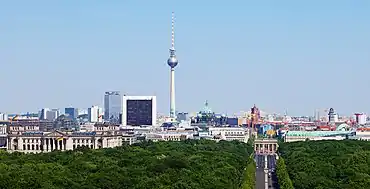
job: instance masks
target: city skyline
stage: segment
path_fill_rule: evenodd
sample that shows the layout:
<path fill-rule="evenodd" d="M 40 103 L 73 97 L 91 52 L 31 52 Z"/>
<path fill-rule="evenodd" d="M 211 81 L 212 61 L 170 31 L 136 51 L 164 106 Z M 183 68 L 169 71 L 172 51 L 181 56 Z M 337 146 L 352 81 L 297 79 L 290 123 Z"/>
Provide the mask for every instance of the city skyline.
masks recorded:
<path fill-rule="evenodd" d="M 370 92 L 365 86 L 370 80 L 366 75 L 369 66 L 370 56 L 366 51 L 370 48 L 370 34 L 366 19 L 370 13 L 366 11 L 370 7 L 367 1 L 346 2 L 329 0 L 324 2 L 315 1 L 305 2 L 282 1 L 278 4 L 271 1 L 264 2 L 212 3 L 191 1 L 183 2 L 149 2 L 144 6 L 138 2 L 110 2 L 74 3 L 74 1 L 54 2 L 43 1 L 18 3 L 5 1 L 0 8 L 0 21 L 4 27 L 0 40 L 0 60 L 4 70 L 10 70 L 0 75 L 4 90 L 0 99 L 0 112 L 36 112 L 43 107 L 62 108 L 70 106 L 87 108 L 94 104 L 103 107 L 103 93 L 112 90 L 134 95 L 157 95 L 158 112 L 167 113 L 169 105 L 168 82 L 168 67 L 164 61 L 168 54 L 170 27 L 168 23 L 168 16 L 173 10 L 178 16 L 176 31 L 176 41 L 181 67 L 176 73 L 176 89 L 177 111 L 189 112 L 201 109 L 205 100 L 209 100 L 211 106 L 214 111 L 231 113 L 247 110 L 255 104 L 263 110 L 282 113 L 286 110 L 293 115 L 312 115 L 314 110 L 333 107 L 341 114 L 350 114 L 356 112 L 370 112 L 370 108 L 366 100 Z M 230 10 L 223 10 L 224 5 Z M 35 91 L 35 87 L 42 89 Z"/>

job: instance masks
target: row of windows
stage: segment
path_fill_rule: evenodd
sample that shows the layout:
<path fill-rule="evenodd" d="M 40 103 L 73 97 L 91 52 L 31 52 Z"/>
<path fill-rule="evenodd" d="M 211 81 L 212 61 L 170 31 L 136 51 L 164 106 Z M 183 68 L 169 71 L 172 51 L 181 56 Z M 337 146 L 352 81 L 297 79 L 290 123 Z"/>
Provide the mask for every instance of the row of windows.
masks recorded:
<path fill-rule="evenodd" d="M 94 149 L 93 145 L 88 146 L 90 145 L 73 145 L 73 150 L 77 149 L 75 148 L 86 147 L 92 149 Z M 98 145 L 99 150 L 101 147 L 101 145 Z"/>
<path fill-rule="evenodd" d="M 246 133 L 244 131 L 232 132 L 228 131 L 230 132 L 224 132 L 225 135 L 243 135 Z M 211 131 L 211 135 L 216 134 L 214 133 L 219 133 L 217 134 L 221 135 L 221 132 L 215 131 Z"/>
<path fill-rule="evenodd" d="M 38 139 L 23 139 L 23 143 L 26 143 L 27 140 L 27 143 L 31 143 L 29 142 L 33 143 L 36 142 L 37 143 L 42 140 Z"/>
<path fill-rule="evenodd" d="M 18 126 L 14 126 L 9 128 L 11 129 L 9 130 L 38 130 L 39 128 L 40 127 L 30 126 L 22 127 Z M 21 128 L 23 129 L 20 129 Z"/>
<path fill-rule="evenodd" d="M 77 143 L 75 142 L 79 143 L 81 142 L 82 143 L 86 143 L 84 142 L 88 143 L 91 142 L 89 143 L 93 143 L 93 140 L 89 139 L 73 139 L 73 143 Z"/>
<path fill-rule="evenodd" d="M 33 145 L 35 144 L 29 145 L 31 144 L 25 145 L 24 143 L 23 148 L 23 150 L 44 150 L 43 147 L 43 145 Z M 87 147 L 92 149 L 94 148 L 93 145 L 73 145 L 73 150 L 80 147 Z M 101 148 L 101 145 L 98 145 L 99 148 Z M 15 150 L 17 150 L 16 148 Z"/>
<path fill-rule="evenodd" d="M 23 139 L 23 143 L 27 143 L 25 142 L 30 143 L 38 143 L 42 141 L 42 139 L 36 139 L 38 138 L 34 139 Z M 53 141 L 58 139 L 43 139 L 47 142 L 49 141 L 47 140 L 53 140 Z"/>
<path fill-rule="evenodd" d="M 180 138 L 167 138 L 166 141 L 180 141 Z"/>
<path fill-rule="evenodd" d="M 82 143 L 86 143 L 84 142 L 88 143 L 91 142 L 89 143 L 93 143 L 94 140 L 90 139 L 73 139 L 73 143 L 77 143 L 75 142 L 80 143 L 80 142 Z M 41 139 L 23 139 L 23 143 L 37 143 L 41 142 Z M 116 139 L 118 138 L 113 138 Z"/>
<path fill-rule="evenodd" d="M 92 143 L 95 141 L 92 139 L 73 139 L 73 143 L 77 143 L 75 142 L 80 143 Z M 117 140 L 119 138 L 117 137 L 109 139 L 106 140 L 113 140 L 111 139 L 115 140 L 113 139 Z M 102 142 L 100 138 L 98 141 L 100 144 Z"/>
<path fill-rule="evenodd" d="M 43 145 L 32 145 L 34 144 L 30 145 L 31 144 L 25 145 L 24 143 L 23 148 L 23 150 L 43 150 Z"/>
<path fill-rule="evenodd" d="M 164 136 L 164 138 L 180 138 L 184 136 L 179 135 L 181 136 L 176 136 L 170 135 L 168 136 Z M 185 137 L 186 137 L 186 136 L 185 135 Z"/>
<path fill-rule="evenodd" d="M 23 150 L 43 150 L 41 151 L 45 150 L 44 147 L 44 145 L 40 144 L 41 145 L 35 144 L 37 145 L 33 144 L 32 145 L 28 144 L 23 144 Z M 60 151 L 60 149 L 64 148 L 65 151 L 66 147 L 60 143 L 61 144 L 57 145 L 52 146 L 51 145 L 50 150 L 59 149 Z M 18 150 L 16 145 L 14 145 L 14 150 Z M 49 146 L 46 146 L 46 150 L 49 150 Z M 59 146 L 59 148 L 57 147 Z"/>

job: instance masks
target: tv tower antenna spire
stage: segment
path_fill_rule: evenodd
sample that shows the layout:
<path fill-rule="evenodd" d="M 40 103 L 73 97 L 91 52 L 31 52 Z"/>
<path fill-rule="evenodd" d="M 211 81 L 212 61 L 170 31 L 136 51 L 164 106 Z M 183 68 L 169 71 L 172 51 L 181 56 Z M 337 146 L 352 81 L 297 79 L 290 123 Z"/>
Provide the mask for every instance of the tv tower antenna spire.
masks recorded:
<path fill-rule="evenodd" d="M 175 17 L 174 12 L 172 12 L 172 16 L 171 31 L 171 50 L 175 50 L 175 29 L 174 31 Z"/>

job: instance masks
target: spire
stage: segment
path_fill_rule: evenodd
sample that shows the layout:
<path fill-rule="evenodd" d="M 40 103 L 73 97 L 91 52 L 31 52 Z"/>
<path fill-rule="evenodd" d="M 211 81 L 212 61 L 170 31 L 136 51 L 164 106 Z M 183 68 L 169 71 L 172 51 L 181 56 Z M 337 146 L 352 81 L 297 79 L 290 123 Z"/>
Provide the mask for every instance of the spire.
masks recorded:
<path fill-rule="evenodd" d="M 172 23 L 171 27 L 172 25 L 171 29 L 172 33 L 171 34 L 171 50 L 175 50 L 175 35 L 174 31 L 175 33 L 174 29 L 175 19 L 175 15 L 173 11 L 172 13 Z"/>

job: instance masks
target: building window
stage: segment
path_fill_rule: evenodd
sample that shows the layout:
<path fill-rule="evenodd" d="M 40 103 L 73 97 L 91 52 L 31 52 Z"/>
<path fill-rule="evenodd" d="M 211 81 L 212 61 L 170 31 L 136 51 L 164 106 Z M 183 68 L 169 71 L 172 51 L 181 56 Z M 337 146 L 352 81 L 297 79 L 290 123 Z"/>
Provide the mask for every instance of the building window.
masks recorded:
<path fill-rule="evenodd" d="M 30 145 L 28 144 L 27 146 L 27 150 L 30 150 Z"/>
<path fill-rule="evenodd" d="M 35 150 L 35 145 L 32 145 L 32 150 Z"/>
<path fill-rule="evenodd" d="M 23 150 L 26 150 L 26 146 L 27 145 L 23 144 Z"/>
<path fill-rule="evenodd" d="M 36 146 L 36 150 L 39 150 L 39 146 L 37 144 Z"/>
<path fill-rule="evenodd" d="M 90 148 L 93 149 L 93 145 L 90 145 Z"/>
<path fill-rule="evenodd" d="M 73 147 L 73 151 L 76 147 L 76 146 L 74 143 Z"/>

